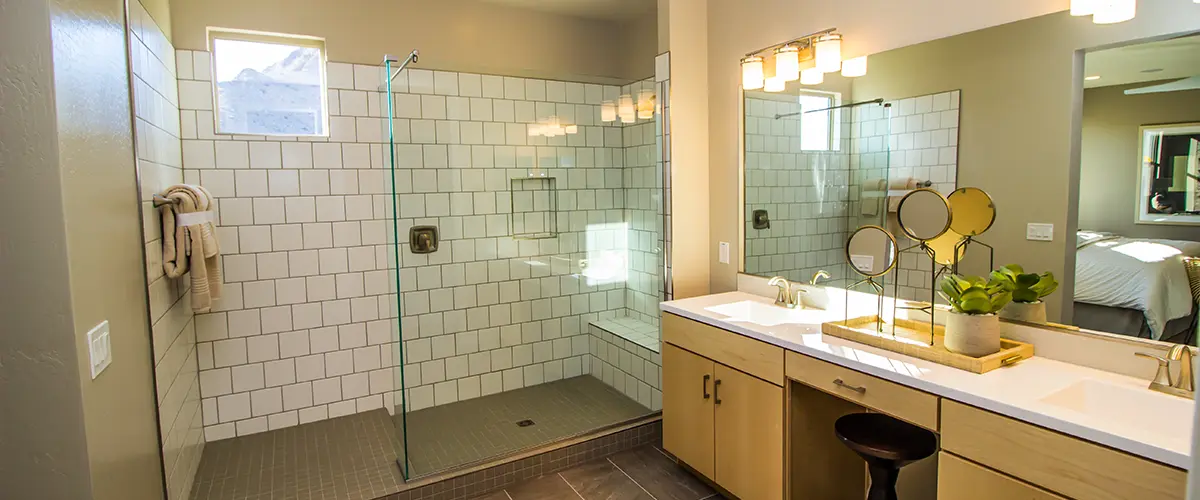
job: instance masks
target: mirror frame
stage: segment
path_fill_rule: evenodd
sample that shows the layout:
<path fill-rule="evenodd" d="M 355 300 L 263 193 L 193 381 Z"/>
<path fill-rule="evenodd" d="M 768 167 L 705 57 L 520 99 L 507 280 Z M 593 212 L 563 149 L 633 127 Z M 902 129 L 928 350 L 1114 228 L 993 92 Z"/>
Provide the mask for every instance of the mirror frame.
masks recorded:
<path fill-rule="evenodd" d="M 902 197 L 897 206 L 896 211 L 897 224 L 902 232 L 908 237 L 915 241 L 925 242 L 934 240 L 949 231 L 953 218 L 952 208 L 946 197 L 934 189 L 927 187 L 923 187 L 912 190 L 903 197 Z M 905 202 L 915 195 L 922 192 L 930 192 L 936 195 L 941 201 L 946 210 L 947 217 L 945 227 L 940 230 L 936 235 L 928 238 L 921 238 L 914 235 L 904 223 L 901 216 Z"/>
<path fill-rule="evenodd" d="M 883 276 L 889 273 L 895 269 L 897 265 L 899 257 L 899 252 L 894 234 L 879 225 L 864 225 L 854 230 L 847 238 L 844 247 L 844 255 L 847 265 L 857 273 L 864 277 L 871 278 L 875 278 Z M 884 234 L 891 245 L 890 250 L 890 262 L 886 269 L 876 274 L 866 274 L 853 265 L 850 252 L 851 243 L 856 235 L 863 231 L 872 229 L 878 230 Z"/>

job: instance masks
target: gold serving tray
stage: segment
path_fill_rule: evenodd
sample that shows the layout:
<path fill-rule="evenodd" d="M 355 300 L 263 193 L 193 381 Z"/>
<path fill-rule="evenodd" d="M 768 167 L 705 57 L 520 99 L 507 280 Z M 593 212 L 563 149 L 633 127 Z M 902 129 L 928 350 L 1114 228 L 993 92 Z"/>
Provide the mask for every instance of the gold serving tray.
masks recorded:
<path fill-rule="evenodd" d="M 1008 366 L 1034 356 L 1034 345 L 1001 338 L 1001 350 L 994 354 L 977 358 L 951 352 L 944 347 L 944 326 L 935 325 L 933 345 L 930 345 L 929 323 L 903 319 L 895 319 L 895 338 L 892 334 L 892 323 L 883 323 L 883 332 L 874 331 L 879 317 L 872 315 L 842 321 L 822 323 L 822 335 L 841 338 L 963 370 L 981 374 L 1004 366 Z"/>

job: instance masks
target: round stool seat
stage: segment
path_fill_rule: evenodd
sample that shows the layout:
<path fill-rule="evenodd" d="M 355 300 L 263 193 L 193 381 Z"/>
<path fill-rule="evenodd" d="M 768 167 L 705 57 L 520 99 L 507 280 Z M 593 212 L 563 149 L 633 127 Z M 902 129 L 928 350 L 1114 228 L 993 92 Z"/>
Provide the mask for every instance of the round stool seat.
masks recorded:
<path fill-rule="evenodd" d="M 909 463 L 926 458 L 937 451 L 937 438 L 933 432 L 880 413 L 857 413 L 842 416 L 835 421 L 835 432 L 841 442 L 867 462 L 871 478 L 871 485 L 867 500 L 896 500 L 895 484 L 901 468 Z"/>

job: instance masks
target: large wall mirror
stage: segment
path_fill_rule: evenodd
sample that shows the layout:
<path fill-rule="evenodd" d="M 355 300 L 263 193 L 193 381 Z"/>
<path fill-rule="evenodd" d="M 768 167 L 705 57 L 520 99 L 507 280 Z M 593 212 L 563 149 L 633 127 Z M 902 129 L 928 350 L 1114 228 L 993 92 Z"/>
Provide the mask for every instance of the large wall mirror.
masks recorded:
<path fill-rule="evenodd" d="M 897 226 L 898 201 L 913 190 L 928 188 L 949 197 L 959 187 L 980 188 L 991 211 L 977 217 L 988 231 L 973 238 L 994 248 L 994 254 L 967 249 L 959 272 L 982 275 L 997 266 L 1019 264 L 1032 273 L 1053 272 L 1062 286 L 1046 300 L 1049 321 L 1066 330 L 1114 334 L 1123 338 L 1197 344 L 1200 260 L 1200 210 L 1200 5 L 1179 0 L 1140 4 L 1137 19 L 1108 27 L 1062 12 L 869 55 L 867 75 L 851 78 L 828 73 L 819 85 L 788 82 L 780 92 L 743 92 L 743 273 L 807 281 L 819 270 L 827 270 L 844 287 L 855 276 L 838 251 L 851 232 L 864 225 L 879 225 L 897 235 L 901 249 L 913 244 Z M 900 298 L 929 300 L 930 267 L 948 264 L 903 253 L 886 289 Z"/>

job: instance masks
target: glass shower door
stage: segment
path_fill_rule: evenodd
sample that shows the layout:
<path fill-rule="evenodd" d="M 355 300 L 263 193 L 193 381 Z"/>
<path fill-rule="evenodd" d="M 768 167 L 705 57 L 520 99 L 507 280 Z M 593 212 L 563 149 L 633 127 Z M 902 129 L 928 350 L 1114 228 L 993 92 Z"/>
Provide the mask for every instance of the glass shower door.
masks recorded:
<path fill-rule="evenodd" d="M 385 194 L 383 206 L 386 240 L 386 256 L 389 292 L 388 314 L 392 336 L 391 340 L 394 344 L 392 364 L 392 404 L 388 409 L 391 414 L 396 434 L 395 446 L 397 453 L 397 462 L 406 481 L 411 477 L 407 450 L 408 446 L 407 439 L 405 384 L 403 369 L 405 357 L 402 319 L 403 305 L 401 299 L 401 245 L 405 243 L 405 235 L 401 234 L 399 197 L 401 184 L 398 179 L 395 114 L 395 99 L 393 91 L 393 76 L 400 64 L 391 56 L 385 56 L 381 69 L 382 95 L 379 101 L 382 127 L 385 140 L 383 155 Z"/>

